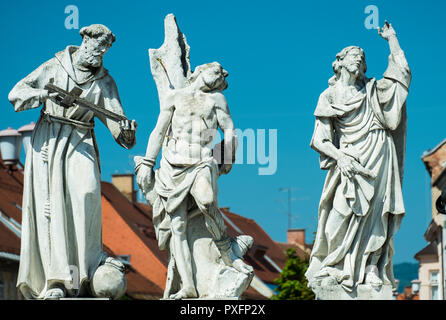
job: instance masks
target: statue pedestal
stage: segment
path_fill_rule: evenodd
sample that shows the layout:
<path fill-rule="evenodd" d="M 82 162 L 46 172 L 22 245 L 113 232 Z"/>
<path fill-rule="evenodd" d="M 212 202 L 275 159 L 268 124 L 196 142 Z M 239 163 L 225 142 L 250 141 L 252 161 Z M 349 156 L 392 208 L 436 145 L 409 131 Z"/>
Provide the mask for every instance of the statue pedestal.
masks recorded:
<path fill-rule="evenodd" d="M 200 214 L 191 219 L 188 225 L 188 240 L 191 250 L 194 278 L 196 286 L 200 299 L 231 300 L 241 299 L 239 298 L 249 286 L 253 278 L 254 274 L 244 274 L 231 267 L 226 266 L 221 260 L 219 251 L 215 245 L 210 234 L 205 225 L 204 215 Z"/>
<path fill-rule="evenodd" d="M 111 300 L 111 298 L 87 298 L 89 297 L 82 298 L 84 297 L 76 298 L 71 298 L 67 297 L 69 298 L 61 298 L 57 300 L 93 300 L 97 301 L 98 300 Z"/>
<path fill-rule="evenodd" d="M 361 284 L 354 290 L 350 293 L 344 290 L 340 285 L 319 287 L 314 289 L 315 294 L 317 300 L 392 300 L 393 296 L 393 291 L 391 285 L 384 285 L 378 288 L 375 288 L 370 285 L 365 284 Z"/>

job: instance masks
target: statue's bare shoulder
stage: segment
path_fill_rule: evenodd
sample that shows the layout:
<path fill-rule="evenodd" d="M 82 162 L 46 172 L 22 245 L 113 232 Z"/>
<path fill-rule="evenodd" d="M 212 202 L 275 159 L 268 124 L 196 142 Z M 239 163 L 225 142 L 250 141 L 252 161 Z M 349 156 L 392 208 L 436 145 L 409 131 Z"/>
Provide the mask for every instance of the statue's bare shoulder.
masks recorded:
<path fill-rule="evenodd" d="M 214 91 L 216 92 L 209 93 L 210 100 L 211 98 L 214 103 L 214 107 L 217 109 L 220 109 L 224 111 L 225 112 L 229 113 L 228 104 L 226 99 L 222 92 L 218 91 Z"/>

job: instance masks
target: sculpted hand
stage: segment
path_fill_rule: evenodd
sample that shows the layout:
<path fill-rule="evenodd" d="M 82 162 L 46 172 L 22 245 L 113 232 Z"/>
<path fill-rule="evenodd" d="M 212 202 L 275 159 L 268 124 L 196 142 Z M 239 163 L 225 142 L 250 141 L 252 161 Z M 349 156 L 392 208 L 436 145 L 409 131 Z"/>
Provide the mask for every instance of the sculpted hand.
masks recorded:
<path fill-rule="evenodd" d="M 145 165 L 141 165 L 137 172 L 136 178 L 137 182 L 138 185 L 143 192 L 147 191 L 150 187 L 150 186 L 154 181 L 154 172 L 152 167 Z"/>
<path fill-rule="evenodd" d="M 121 130 L 121 133 L 123 137 L 126 141 L 132 141 L 134 138 L 137 127 L 137 124 L 135 120 L 130 120 L 126 119 L 128 120 L 123 120 L 119 121 L 119 125 Z"/>
<path fill-rule="evenodd" d="M 337 162 L 337 166 L 338 166 L 342 174 L 343 174 L 349 178 L 349 179 L 353 177 L 356 172 L 355 171 L 353 165 L 353 159 L 347 156 L 342 156 Z"/>
<path fill-rule="evenodd" d="M 355 160 L 348 156 L 342 156 L 337 162 L 337 164 L 342 173 L 350 179 L 351 178 L 356 174 L 360 174 L 366 177 L 370 178 L 375 179 L 376 177 L 374 173 L 368 169 L 365 168 Z"/>
<path fill-rule="evenodd" d="M 388 41 L 390 37 L 395 36 L 396 36 L 396 33 L 391 24 L 390 25 L 386 19 L 384 27 L 382 29 L 378 27 L 378 34 L 383 38 Z"/>
<path fill-rule="evenodd" d="M 232 164 L 222 164 L 220 170 L 220 174 L 228 174 L 230 172 L 232 168 Z"/>
<path fill-rule="evenodd" d="M 40 98 L 39 96 L 41 102 L 43 102 L 47 100 L 49 98 L 54 98 L 58 96 L 58 93 L 56 92 L 51 93 L 47 90 L 44 89 L 40 94 Z"/>

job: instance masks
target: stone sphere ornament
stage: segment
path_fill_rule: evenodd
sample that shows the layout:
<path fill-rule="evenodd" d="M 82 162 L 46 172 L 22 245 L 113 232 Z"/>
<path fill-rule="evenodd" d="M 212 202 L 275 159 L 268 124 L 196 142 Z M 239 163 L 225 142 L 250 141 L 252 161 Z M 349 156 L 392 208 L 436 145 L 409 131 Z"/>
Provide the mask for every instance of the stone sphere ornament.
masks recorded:
<path fill-rule="evenodd" d="M 111 257 L 108 257 L 103 265 L 99 266 L 93 276 L 91 283 L 91 289 L 94 296 L 100 298 L 110 298 L 115 300 L 120 298 L 125 294 L 126 290 L 127 283 L 124 271 L 125 271 L 125 267 L 123 263 L 118 260 Z"/>

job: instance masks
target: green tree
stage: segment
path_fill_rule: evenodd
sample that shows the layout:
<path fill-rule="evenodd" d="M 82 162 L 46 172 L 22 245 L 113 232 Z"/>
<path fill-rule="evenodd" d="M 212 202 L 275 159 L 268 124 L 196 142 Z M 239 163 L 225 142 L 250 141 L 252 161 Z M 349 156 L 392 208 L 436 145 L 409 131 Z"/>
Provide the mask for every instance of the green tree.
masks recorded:
<path fill-rule="evenodd" d="M 311 289 L 307 285 L 307 281 L 305 274 L 309 264 L 309 260 L 304 260 L 298 257 L 294 248 L 291 248 L 286 251 L 287 259 L 286 264 L 278 278 L 274 280 L 274 283 L 279 286 L 273 290 L 277 293 L 270 299 L 275 300 L 314 300 L 315 298 L 314 294 Z"/>

